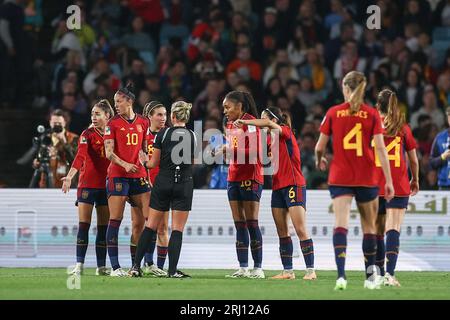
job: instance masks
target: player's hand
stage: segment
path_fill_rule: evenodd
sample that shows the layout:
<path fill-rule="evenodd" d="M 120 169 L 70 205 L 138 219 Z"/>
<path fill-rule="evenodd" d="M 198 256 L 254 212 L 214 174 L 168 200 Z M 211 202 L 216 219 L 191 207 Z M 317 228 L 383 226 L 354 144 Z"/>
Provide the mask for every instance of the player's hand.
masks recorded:
<path fill-rule="evenodd" d="M 328 166 L 328 160 L 324 157 L 322 157 L 320 161 L 320 164 L 316 159 L 316 165 L 317 169 L 319 169 L 321 171 L 326 171 Z"/>
<path fill-rule="evenodd" d="M 147 153 L 146 153 L 142 150 L 140 150 L 139 153 L 139 160 L 142 165 L 144 165 L 145 162 L 149 161 L 149 157 Z"/>
<path fill-rule="evenodd" d="M 394 188 L 392 182 L 388 184 L 387 182 L 385 185 L 385 197 L 384 197 L 388 203 L 391 199 L 395 198 L 394 197 L 394 193 L 395 195 Z"/>
<path fill-rule="evenodd" d="M 64 177 L 60 180 L 63 181 L 62 190 L 63 193 L 65 193 L 69 192 L 71 185 L 71 178 L 67 177 Z"/>
<path fill-rule="evenodd" d="M 416 195 L 419 191 L 419 184 L 417 180 L 411 180 L 410 185 L 411 192 L 411 196 L 412 196 Z"/>
<path fill-rule="evenodd" d="M 127 173 L 136 173 L 138 170 L 138 166 L 134 165 L 136 164 L 127 163 L 124 165 L 124 169 L 125 169 Z"/>
<path fill-rule="evenodd" d="M 445 160 L 448 160 L 446 159 L 450 158 L 450 149 L 447 150 L 443 153 L 441 154 L 441 158 Z"/>
<path fill-rule="evenodd" d="M 245 124 L 245 120 L 239 119 L 235 121 L 234 120 L 233 126 L 238 127 L 236 128 L 240 128 Z"/>

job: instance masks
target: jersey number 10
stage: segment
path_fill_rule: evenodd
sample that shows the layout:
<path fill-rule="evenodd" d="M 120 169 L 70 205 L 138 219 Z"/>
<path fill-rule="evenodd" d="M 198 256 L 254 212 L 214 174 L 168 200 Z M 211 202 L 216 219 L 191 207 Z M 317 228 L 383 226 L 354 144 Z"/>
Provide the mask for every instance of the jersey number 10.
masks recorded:
<path fill-rule="evenodd" d="M 136 133 L 132 133 L 131 136 L 129 132 L 126 136 L 127 136 L 127 145 L 137 145 L 138 143 L 138 134 Z"/>

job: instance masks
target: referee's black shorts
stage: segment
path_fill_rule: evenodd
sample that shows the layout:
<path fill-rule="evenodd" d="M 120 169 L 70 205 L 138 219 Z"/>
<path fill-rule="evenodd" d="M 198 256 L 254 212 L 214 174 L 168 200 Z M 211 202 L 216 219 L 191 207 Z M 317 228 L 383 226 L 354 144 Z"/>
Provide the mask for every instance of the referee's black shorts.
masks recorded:
<path fill-rule="evenodd" d="M 183 178 L 179 183 L 175 183 L 173 175 L 164 175 L 158 174 L 155 180 L 153 190 L 152 188 L 150 203 L 150 207 L 156 210 L 161 211 L 177 210 L 182 211 L 189 211 L 191 210 L 193 195 L 193 181 L 192 176 Z"/>

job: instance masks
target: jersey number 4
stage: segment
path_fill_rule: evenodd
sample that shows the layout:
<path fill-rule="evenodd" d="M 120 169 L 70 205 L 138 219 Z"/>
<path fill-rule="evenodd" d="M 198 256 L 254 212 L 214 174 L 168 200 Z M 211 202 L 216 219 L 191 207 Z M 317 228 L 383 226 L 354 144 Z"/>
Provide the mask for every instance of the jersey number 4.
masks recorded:
<path fill-rule="evenodd" d="M 394 140 L 393 140 L 386 146 L 386 150 L 388 155 L 388 160 L 390 161 L 394 161 L 394 167 L 400 167 L 400 146 L 401 138 L 397 136 Z M 381 164 L 378 156 L 376 150 L 375 153 L 375 163 L 377 167 L 381 167 Z M 372 140 L 372 147 L 375 147 L 374 140 Z"/>
<path fill-rule="evenodd" d="M 343 146 L 344 150 L 356 150 L 356 155 L 359 157 L 363 156 L 362 141 L 362 125 L 361 123 L 357 123 L 345 136 L 343 139 Z M 354 138 L 355 138 L 355 142 L 349 142 Z"/>

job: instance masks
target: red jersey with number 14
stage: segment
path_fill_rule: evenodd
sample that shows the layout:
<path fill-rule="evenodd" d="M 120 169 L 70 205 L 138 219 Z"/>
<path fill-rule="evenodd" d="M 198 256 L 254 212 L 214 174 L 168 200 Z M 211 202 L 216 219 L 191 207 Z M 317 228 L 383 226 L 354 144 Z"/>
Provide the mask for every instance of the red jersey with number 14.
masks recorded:
<path fill-rule="evenodd" d="M 154 144 L 157 132 L 153 132 L 149 130 L 149 133 L 147 143 L 148 153 L 150 160 L 152 156 L 154 149 L 153 144 Z M 156 167 L 149 170 L 149 178 L 152 184 L 153 184 L 158 174 L 160 169 L 159 166 Z"/>
<path fill-rule="evenodd" d="M 270 148 L 272 156 L 272 164 L 278 169 L 273 176 L 272 189 L 276 190 L 284 188 L 288 186 L 305 186 L 305 180 L 301 170 L 301 162 L 299 146 L 298 147 L 297 141 L 291 129 L 287 126 L 281 126 L 281 130 L 278 142 L 279 146 L 275 145 L 278 143 L 273 143 Z M 278 158 L 276 155 L 276 151 L 278 151 Z"/>
<path fill-rule="evenodd" d="M 326 114 L 322 122 L 320 129 L 321 133 L 332 137 L 333 155 L 333 159 L 331 163 L 328 181 L 328 185 L 345 186 L 360 186 L 373 187 L 378 186 L 378 176 L 374 161 L 374 151 L 371 145 L 372 137 L 377 134 L 382 134 L 383 132 L 381 120 L 378 111 L 374 108 L 364 104 L 361 105 L 359 111 L 353 115 L 350 114 L 350 107 L 349 103 L 345 103 L 331 107 Z"/>
<path fill-rule="evenodd" d="M 113 178 L 113 177 L 136 178 L 147 177 L 146 169 L 143 167 L 139 160 L 139 151 L 142 150 L 143 142 L 148 140 L 148 133 L 149 126 L 148 119 L 140 115 L 136 114 L 134 120 L 129 121 L 119 115 L 117 115 L 110 120 L 105 130 L 105 140 L 111 139 L 114 140 L 114 153 L 121 159 L 129 163 L 135 164 L 140 169 L 134 173 L 127 173 L 123 167 L 111 162 L 108 171 L 108 177 Z"/>
<path fill-rule="evenodd" d="M 103 135 L 97 128 L 92 127 L 83 131 L 80 137 L 76 156 L 73 162 L 72 167 L 76 169 L 80 172 L 79 175 L 78 188 L 92 188 L 105 189 L 106 179 L 108 167 L 110 165 L 110 161 L 105 157 L 104 142 Z"/>
<path fill-rule="evenodd" d="M 229 121 L 227 124 L 227 135 L 226 137 L 229 147 L 233 149 L 234 157 L 230 162 L 227 181 L 232 182 L 238 182 L 248 180 L 253 180 L 263 185 L 262 168 L 259 158 L 260 140 L 259 128 L 255 126 L 250 126 L 244 125 L 240 128 L 233 127 L 233 122 Z M 256 119 L 252 115 L 245 113 L 241 119 L 246 120 Z M 243 163 L 239 163 L 241 159 Z"/>
<path fill-rule="evenodd" d="M 404 197 L 409 196 L 411 192 L 408 174 L 408 168 L 406 160 L 406 152 L 410 151 L 417 148 L 417 145 L 410 128 L 406 123 L 395 137 L 385 135 L 384 140 L 390 165 L 391 175 L 393 179 L 393 184 L 395 192 L 395 196 Z M 376 154 L 375 162 L 379 172 L 379 196 L 385 196 L 385 179 L 378 156 Z"/>

